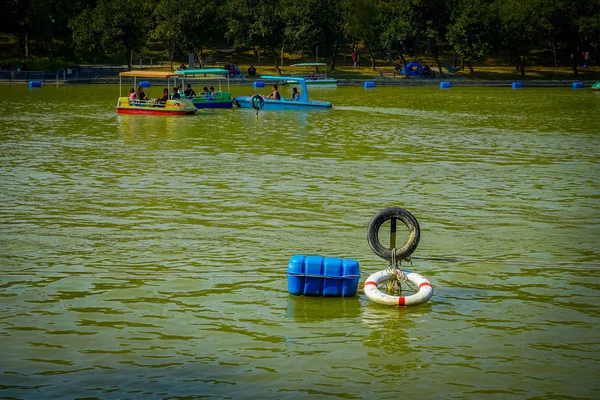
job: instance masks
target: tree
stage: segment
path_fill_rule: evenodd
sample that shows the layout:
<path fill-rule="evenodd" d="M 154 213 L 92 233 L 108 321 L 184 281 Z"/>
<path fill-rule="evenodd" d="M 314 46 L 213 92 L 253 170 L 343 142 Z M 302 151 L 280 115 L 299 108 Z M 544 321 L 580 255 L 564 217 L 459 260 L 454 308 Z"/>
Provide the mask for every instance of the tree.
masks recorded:
<path fill-rule="evenodd" d="M 410 8 L 408 2 L 400 0 L 395 0 L 381 4 L 381 10 L 378 16 L 378 21 L 376 25 L 377 34 L 375 36 L 379 38 L 378 55 L 388 60 L 394 60 L 399 57 L 406 63 L 405 55 L 413 55 L 417 53 L 419 41 L 410 19 Z"/>
<path fill-rule="evenodd" d="M 73 32 L 73 36 L 76 47 L 93 54 L 114 54 L 120 52 L 124 54 L 125 60 L 130 70 L 132 66 L 134 53 L 140 51 L 145 45 L 151 30 L 153 6 L 152 0 L 122 0 L 117 2 L 109 0 L 99 0 L 94 8 L 86 9 L 76 17 L 72 19 L 70 25 Z"/>
<path fill-rule="evenodd" d="M 543 0 L 503 0 L 500 9 L 500 16 L 503 47 L 507 49 L 516 60 L 516 67 L 520 72 L 521 76 L 525 76 L 525 69 L 526 57 L 534 46 L 538 43 L 540 38 L 538 34 L 541 26 L 541 16 L 538 11 L 543 5 Z"/>
<path fill-rule="evenodd" d="M 155 28 L 152 37 L 156 40 L 165 42 L 169 56 L 171 69 L 173 68 L 173 59 L 177 51 L 193 51 L 202 67 L 204 63 L 204 49 L 207 45 L 214 44 L 218 32 L 217 27 L 222 26 L 218 0 L 161 0 L 155 9 L 154 14 L 156 19 Z M 178 21 L 175 25 L 172 21 Z"/>
<path fill-rule="evenodd" d="M 489 0 L 461 0 L 457 7 L 453 11 L 450 24 L 446 36 L 450 44 L 458 54 L 462 56 L 471 73 L 473 73 L 472 63 L 480 61 L 486 56 L 493 46 L 495 34 L 498 29 L 498 22 L 495 16 L 497 13 L 494 2 Z"/>
<path fill-rule="evenodd" d="M 260 48 L 265 49 L 272 55 L 275 66 L 280 74 L 281 73 L 278 63 L 278 57 L 277 52 L 282 47 L 284 39 L 285 24 L 282 13 L 282 5 L 281 0 L 262 0 L 258 2 L 251 0 L 230 0 L 228 4 L 227 32 L 226 36 L 233 41 L 234 46 L 239 50 L 254 47 L 255 52 L 259 54 Z"/>
<path fill-rule="evenodd" d="M 415 30 L 416 35 L 424 40 L 428 40 L 431 45 L 432 54 L 437 65 L 441 76 L 443 76 L 442 67 L 439 58 L 439 49 L 438 44 L 445 39 L 447 29 L 450 19 L 450 10 L 454 8 L 455 4 L 455 0 L 409 0 L 410 7 L 409 8 L 410 21 Z"/>
<path fill-rule="evenodd" d="M 338 33 L 337 30 L 340 11 L 335 0 L 307 0 L 300 2 L 293 0 L 283 0 L 285 24 L 285 39 L 291 43 L 293 49 L 310 49 L 315 56 L 315 62 L 319 52 L 314 50 L 320 48 L 324 50 L 334 45 Z"/>

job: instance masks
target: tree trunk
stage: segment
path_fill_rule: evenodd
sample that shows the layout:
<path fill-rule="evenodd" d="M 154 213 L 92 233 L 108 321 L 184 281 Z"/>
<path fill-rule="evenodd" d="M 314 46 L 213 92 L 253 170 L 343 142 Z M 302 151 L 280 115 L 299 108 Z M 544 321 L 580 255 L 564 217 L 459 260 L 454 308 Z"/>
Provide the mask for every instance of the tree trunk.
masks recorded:
<path fill-rule="evenodd" d="M 558 67 L 557 52 L 557 44 L 555 43 L 554 42 L 552 46 L 554 61 L 554 66 L 557 67 Z"/>
<path fill-rule="evenodd" d="M 474 72 L 471 62 L 467 61 L 466 64 L 469 69 L 470 73 L 473 74 Z"/>
<path fill-rule="evenodd" d="M 25 31 L 25 37 L 24 41 L 25 49 L 25 57 L 28 58 L 29 58 L 29 35 L 28 31 Z"/>
<path fill-rule="evenodd" d="M 204 48 L 200 47 L 193 46 L 193 50 L 198 60 L 198 61 L 200 68 L 204 68 L 203 63 L 203 49 Z M 195 67 L 195 63 L 193 67 L 194 69 Z"/>
<path fill-rule="evenodd" d="M 276 49 L 272 49 L 272 54 L 274 58 L 274 65 L 277 71 L 278 75 L 282 75 L 281 69 L 280 69 L 278 61 L 278 56 L 277 51 Z"/>
<path fill-rule="evenodd" d="M 431 39 L 431 41 L 433 52 L 434 61 L 435 61 L 438 67 L 440 75 L 440 77 L 444 77 L 441 64 L 439 60 L 439 57 L 437 43 L 435 39 Z"/>
<path fill-rule="evenodd" d="M 371 58 L 372 64 L 372 70 L 375 71 L 376 71 L 375 63 L 375 59 L 373 54 L 371 50 L 369 48 L 369 54 Z"/>
<path fill-rule="evenodd" d="M 175 43 L 173 42 L 171 46 L 169 57 L 170 57 L 170 70 L 173 71 L 173 65 L 174 53 Z"/>
<path fill-rule="evenodd" d="M 338 41 L 336 38 L 334 45 L 333 53 L 332 58 L 331 70 L 334 71 L 336 66 L 336 60 L 338 49 Z"/>
<path fill-rule="evenodd" d="M 523 78 L 525 75 L 525 56 L 523 56 L 520 61 L 520 74 Z"/>

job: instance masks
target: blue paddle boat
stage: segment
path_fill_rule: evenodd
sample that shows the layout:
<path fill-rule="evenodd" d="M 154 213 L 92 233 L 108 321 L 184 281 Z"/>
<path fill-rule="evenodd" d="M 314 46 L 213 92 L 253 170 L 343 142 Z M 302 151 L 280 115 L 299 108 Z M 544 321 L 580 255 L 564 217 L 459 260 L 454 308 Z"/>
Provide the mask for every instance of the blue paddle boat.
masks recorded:
<path fill-rule="evenodd" d="M 322 101 L 313 101 L 309 99 L 306 82 L 305 78 L 282 76 L 260 76 L 261 79 L 285 82 L 294 82 L 300 85 L 300 98 L 297 100 L 287 99 L 282 96 L 280 100 L 264 98 L 264 103 L 263 110 L 269 110 L 306 109 L 320 109 L 331 108 L 332 104 L 330 102 Z M 241 108 L 252 108 L 251 100 L 253 96 L 239 96 L 234 98 L 233 104 Z"/>

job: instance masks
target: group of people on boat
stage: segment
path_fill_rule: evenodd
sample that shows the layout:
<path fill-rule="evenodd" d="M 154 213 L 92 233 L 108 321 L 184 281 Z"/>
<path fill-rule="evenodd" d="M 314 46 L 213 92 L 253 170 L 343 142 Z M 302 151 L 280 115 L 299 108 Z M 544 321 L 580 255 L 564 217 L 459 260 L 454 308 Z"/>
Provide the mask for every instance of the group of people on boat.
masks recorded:
<path fill-rule="evenodd" d="M 272 88 L 272 92 L 271 94 L 266 96 L 261 96 L 265 99 L 277 100 L 281 100 L 282 99 L 280 94 L 278 90 L 278 85 L 273 85 Z M 292 95 L 290 100 L 295 101 L 299 101 L 300 97 L 300 95 L 297 88 L 294 87 L 292 90 Z"/>
<path fill-rule="evenodd" d="M 196 93 L 189 83 L 188 83 L 185 90 L 181 91 L 181 86 L 174 86 L 170 95 L 168 88 L 163 88 L 163 94 L 161 97 L 154 100 L 154 104 L 164 103 L 170 99 L 191 99 L 197 96 Z M 150 100 L 146 95 L 142 86 L 139 86 L 137 92 L 134 88 L 130 88 L 130 92 L 128 97 L 130 102 L 135 102 L 143 100 Z M 202 96 L 206 96 L 207 100 L 213 100 L 217 98 L 217 93 L 212 85 L 210 88 L 204 87 L 202 92 L 198 95 Z"/>

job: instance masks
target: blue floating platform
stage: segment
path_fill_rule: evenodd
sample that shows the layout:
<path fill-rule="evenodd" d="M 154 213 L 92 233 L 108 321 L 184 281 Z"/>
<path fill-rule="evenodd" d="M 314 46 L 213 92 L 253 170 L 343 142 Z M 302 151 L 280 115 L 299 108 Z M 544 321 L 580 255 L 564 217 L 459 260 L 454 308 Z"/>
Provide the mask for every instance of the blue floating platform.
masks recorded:
<path fill-rule="evenodd" d="M 264 88 L 265 86 L 265 82 L 261 81 L 256 81 L 258 82 L 254 82 L 254 88 Z"/>
<path fill-rule="evenodd" d="M 343 297 L 352 297 L 356 295 L 360 275 L 359 262 L 353 259 L 327 258 L 320 256 L 313 256 L 295 255 L 290 258 L 287 270 L 288 278 L 288 291 L 293 295 L 318 296 Z"/>
<path fill-rule="evenodd" d="M 42 85 L 41 81 L 29 81 L 28 84 L 30 88 L 40 88 Z"/>
<path fill-rule="evenodd" d="M 584 83 L 582 82 L 573 82 L 572 87 L 573 89 L 577 89 L 584 88 Z"/>
<path fill-rule="evenodd" d="M 151 85 L 150 81 L 140 81 L 139 83 L 139 87 L 140 86 L 144 88 L 148 88 L 152 86 Z"/>
<path fill-rule="evenodd" d="M 512 85 L 512 89 L 518 89 L 523 87 L 523 83 L 521 82 L 513 82 Z"/>
<path fill-rule="evenodd" d="M 376 86 L 374 81 L 365 81 L 364 84 L 364 88 L 375 88 L 375 86 Z"/>
<path fill-rule="evenodd" d="M 451 88 L 451 82 L 446 81 L 442 81 L 441 83 L 440 81 L 440 88 L 443 89 Z"/>

